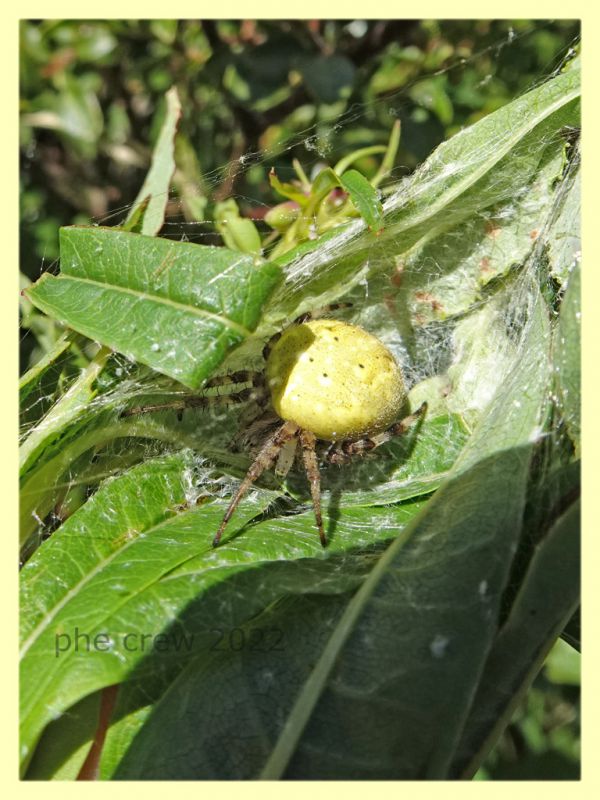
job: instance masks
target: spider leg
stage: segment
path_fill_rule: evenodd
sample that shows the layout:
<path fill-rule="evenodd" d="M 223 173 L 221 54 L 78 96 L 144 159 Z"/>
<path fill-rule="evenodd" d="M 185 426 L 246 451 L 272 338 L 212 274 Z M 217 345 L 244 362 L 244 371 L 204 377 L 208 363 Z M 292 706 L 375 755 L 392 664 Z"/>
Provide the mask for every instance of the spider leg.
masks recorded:
<path fill-rule="evenodd" d="M 353 303 L 347 302 L 343 302 L 341 303 L 333 303 L 300 315 L 293 320 L 292 324 L 301 324 L 310 320 L 318 318 L 328 313 L 342 309 L 353 307 Z"/>
<path fill-rule="evenodd" d="M 297 443 L 297 439 L 291 439 L 280 449 L 275 468 L 275 475 L 282 480 L 286 477 L 292 466 L 296 455 Z"/>
<path fill-rule="evenodd" d="M 191 395 L 178 400 L 161 403 L 144 405 L 126 409 L 121 413 L 121 417 L 125 417 L 165 410 L 176 410 L 181 414 L 186 408 L 205 408 L 215 405 L 232 405 L 243 402 L 253 398 L 255 391 L 251 387 L 238 392 L 226 395 L 219 395 L 199 396 Z"/>
<path fill-rule="evenodd" d="M 325 461 L 334 464 L 345 464 L 355 456 L 360 456 L 403 434 L 423 417 L 427 410 L 427 402 L 423 402 L 417 410 L 381 433 L 370 437 L 366 437 L 356 440 L 345 440 L 334 444 L 325 455 Z"/>
<path fill-rule="evenodd" d="M 247 383 L 252 384 L 253 390 L 244 398 L 251 402 L 240 417 L 238 431 L 229 444 L 230 449 L 235 450 L 249 425 L 262 415 L 269 401 L 269 395 L 267 390 L 263 373 L 241 370 L 236 372 L 214 377 L 205 384 L 204 389 L 210 389 L 215 387 L 224 386 L 228 388 L 235 387 Z M 222 402 L 227 403 L 226 396 L 221 394 L 217 397 L 223 398 Z M 235 396 L 241 393 L 237 392 L 228 396 Z"/>
<path fill-rule="evenodd" d="M 255 387 L 261 387 L 264 383 L 264 378 L 262 373 L 246 370 L 240 370 L 235 372 L 217 376 L 210 379 L 204 384 L 203 389 L 213 388 L 219 386 L 250 383 Z"/>
<path fill-rule="evenodd" d="M 219 528 L 213 540 L 213 546 L 217 547 L 227 524 L 241 500 L 261 474 L 273 464 L 283 446 L 298 435 L 298 426 L 291 421 L 287 421 L 277 429 L 273 435 L 269 438 L 250 467 L 229 505 Z"/>
<path fill-rule="evenodd" d="M 281 419 L 268 406 L 268 398 L 265 394 L 261 399 L 256 400 L 241 416 L 238 431 L 228 445 L 234 453 L 244 450 L 255 449 L 260 443 L 265 441 L 265 434 L 269 428 L 272 430 L 281 425 Z"/>
<path fill-rule="evenodd" d="M 310 486 L 316 521 L 320 539 L 322 546 L 325 547 L 327 542 L 323 526 L 321 508 L 320 479 L 320 475 L 315 447 L 316 441 L 316 437 L 312 432 L 302 429 L 300 433 L 303 460 Z"/>
<path fill-rule="evenodd" d="M 228 386 L 234 388 L 239 385 L 250 383 L 253 388 L 247 388 L 230 394 L 194 395 L 187 396 L 182 399 L 156 404 L 151 404 L 133 407 L 122 412 L 122 417 L 170 409 L 178 411 L 179 419 L 186 408 L 201 408 L 219 404 L 230 405 L 255 399 L 262 403 L 266 394 L 264 381 L 264 377 L 261 373 L 245 370 L 239 371 L 214 377 L 208 380 L 201 391 L 221 386 Z"/>
<path fill-rule="evenodd" d="M 273 348 L 276 343 L 281 337 L 283 331 L 279 331 L 272 336 L 263 347 L 262 354 L 265 361 L 267 361 Z"/>

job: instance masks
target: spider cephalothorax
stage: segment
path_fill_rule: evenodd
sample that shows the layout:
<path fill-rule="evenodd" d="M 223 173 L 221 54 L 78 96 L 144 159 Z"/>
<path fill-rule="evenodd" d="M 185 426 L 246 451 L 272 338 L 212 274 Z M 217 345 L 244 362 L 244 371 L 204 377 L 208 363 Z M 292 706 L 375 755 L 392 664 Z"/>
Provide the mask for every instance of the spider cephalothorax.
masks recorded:
<path fill-rule="evenodd" d="M 343 464 L 354 456 L 363 454 L 403 433 L 426 412 L 426 404 L 400 421 L 396 421 L 406 400 L 406 393 L 400 368 L 391 353 L 380 340 L 360 327 L 331 319 L 314 319 L 307 313 L 296 320 L 288 328 L 272 337 L 263 350 L 266 365 L 263 373 L 241 371 L 211 379 L 204 388 L 226 385 L 239 386 L 251 384 L 251 388 L 224 395 L 190 397 L 178 402 L 130 409 L 124 414 L 140 413 L 166 408 L 200 407 L 217 402 L 235 402 L 253 400 L 259 408 L 258 420 L 275 420 L 278 424 L 265 441 L 232 499 L 213 542 L 217 546 L 224 530 L 241 499 L 264 471 L 274 465 L 277 475 L 285 478 L 299 450 L 309 481 L 321 543 L 325 546 L 326 540 L 321 516 L 320 481 L 316 444 L 320 440 L 331 443 L 323 459 L 328 463 Z"/>

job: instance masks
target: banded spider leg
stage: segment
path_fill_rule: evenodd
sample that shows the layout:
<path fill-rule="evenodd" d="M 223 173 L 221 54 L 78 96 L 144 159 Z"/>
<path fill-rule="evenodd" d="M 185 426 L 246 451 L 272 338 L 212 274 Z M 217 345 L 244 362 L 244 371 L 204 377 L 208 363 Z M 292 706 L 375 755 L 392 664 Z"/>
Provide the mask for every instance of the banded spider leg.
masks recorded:
<path fill-rule="evenodd" d="M 302 458 L 310 485 L 316 521 L 322 546 L 325 547 L 327 543 L 322 520 L 320 492 L 320 475 L 316 451 L 316 437 L 312 432 L 302 429 L 292 421 L 287 421 L 277 429 L 265 443 L 252 464 L 229 505 L 213 542 L 213 546 L 218 546 L 226 526 L 242 499 L 262 473 L 276 463 L 276 474 L 283 479 L 292 466 L 299 440 L 302 450 Z"/>
<path fill-rule="evenodd" d="M 333 443 L 324 456 L 326 463 L 342 465 L 347 463 L 357 456 L 361 456 L 379 447 L 392 439 L 405 433 L 423 418 L 427 410 L 427 402 L 423 402 L 415 412 L 407 416 L 384 431 L 378 434 L 353 440 L 344 440 Z"/>
<path fill-rule="evenodd" d="M 222 386 L 234 387 L 250 383 L 250 387 L 227 394 L 209 394 L 187 395 L 178 400 L 169 401 L 155 404 L 147 404 L 126 409 L 120 415 L 124 417 L 166 410 L 177 410 L 179 418 L 187 408 L 205 408 L 215 405 L 231 405 L 251 400 L 262 402 L 266 401 L 266 391 L 262 374 L 245 370 L 241 370 L 227 375 L 217 376 L 207 381 L 202 391 Z"/>

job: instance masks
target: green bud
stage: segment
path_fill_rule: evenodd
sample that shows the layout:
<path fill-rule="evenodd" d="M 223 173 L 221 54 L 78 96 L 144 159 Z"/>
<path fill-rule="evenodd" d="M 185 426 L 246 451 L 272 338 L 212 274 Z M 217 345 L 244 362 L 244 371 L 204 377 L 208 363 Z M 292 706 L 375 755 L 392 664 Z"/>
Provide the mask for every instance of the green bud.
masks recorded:
<path fill-rule="evenodd" d="M 223 238 L 225 245 L 230 249 L 254 255 L 260 255 L 262 251 L 260 235 L 253 222 L 249 219 L 240 216 L 238 207 L 233 199 L 229 199 L 215 205 L 215 225 L 217 230 Z"/>
<path fill-rule="evenodd" d="M 298 204 L 293 201 L 287 201 L 272 207 L 266 214 L 264 218 L 267 223 L 273 228 L 278 231 L 283 232 L 298 218 L 300 211 Z"/>

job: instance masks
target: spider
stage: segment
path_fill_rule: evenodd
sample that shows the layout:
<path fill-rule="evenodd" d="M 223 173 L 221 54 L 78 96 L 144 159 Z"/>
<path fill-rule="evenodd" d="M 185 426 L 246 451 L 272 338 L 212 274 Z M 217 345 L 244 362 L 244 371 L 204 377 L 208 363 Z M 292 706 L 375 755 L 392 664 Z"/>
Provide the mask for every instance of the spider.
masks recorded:
<path fill-rule="evenodd" d="M 261 410 L 252 423 L 255 430 L 277 425 L 263 444 L 228 507 L 213 541 L 213 546 L 218 546 L 225 528 L 241 500 L 264 471 L 275 465 L 275 474 L 282 480 L 291 468 L 299 449 L 310 486 L 320 543 L 325 547 L 327 543 L 321 512 L 320 477 L 316 446 L 318 441 L 330 443 L 323 457 L 324 462 L 341 465 L 378 447 L 391 439 L 404 433 L 424 416 L 428 407 L 425 402 L 413 413 L 396 422 L 407 397 L 401 371 L 392 354 L 379 339 L 358 326 L 329 318 L 320 318 L 323 314 L 352 305 L 348 303 L 338 303 L 296 318 L 288 327 L 272 336 L 263 349 L 265 368 L 262 373 L 243 370 L 209 379 L 203 389 L 224 386 L 236 388 L 248 384 L 252 386 L 223 395 L 190 396 L 178 401 L 125 409 L 124 416 L 174 408 L 180 416 L 186 408 L 205 407 L 217 403 L 230 404 L 253 400 Z"/>

